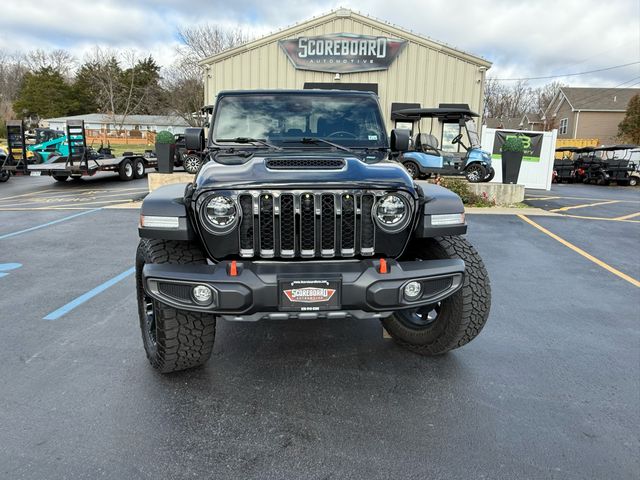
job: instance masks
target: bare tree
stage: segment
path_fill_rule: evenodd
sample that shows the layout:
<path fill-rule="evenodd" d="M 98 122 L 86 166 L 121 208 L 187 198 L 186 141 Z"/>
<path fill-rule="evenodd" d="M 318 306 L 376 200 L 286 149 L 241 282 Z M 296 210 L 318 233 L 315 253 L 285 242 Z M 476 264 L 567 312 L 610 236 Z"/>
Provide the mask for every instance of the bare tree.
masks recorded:
<path fill-rule="evenodd" d="M 178 37 L 181 43 L 177 48 L 177 52 L 183 69 L 187 69 L 193 73 L 200 70 L 198 64 L 203 59 L 242 44 L 250 40 L 250 36 L 243 30 L 239 28 L 227 29 L 218 25 L 209 23 L 195 26 L 184 26 L 178 29 Z"/>
<path fill-rule="evenodd" d="M 195 113 L 202 107 L 204 96 L 203 71 L 199 64 L 200 61 L 208 57 L 242 44 L 250 40 L 249 34 L 239 28 L 226 29 L 218 25 L 208 23 L 196 26 L 184 26 L 177 31 L 181 44 L 176 48 L 177 59 L 172 66 L 164 71 L 163 85 L 167 91 L 168 103 L 173 112 L 186 120 L 190 125 L 197 126 L 202 125 L 204 119 Z"/>
<path fill-rule="evenodd" d="M 57 49 L 50 51 L 39 49 L 28 51 L 24 56 L 24 61 L 27 67 L 31 71 L 36 71 L 47 68 L 51 69 L 59 73 L 70 79 L 76 65 L 76 59 L 68 51 L 61 49 Z"/>
<path fill-rule="evenodd" d="M 154 82 L 145 82 L 139 77 L 144 73 L 140 67 L 145 60 L 139 58 L 133 50 L 117 51 L 96 47 L 91 54 L 85 57 L 85 61 L 78 74 L 90 85 L 90 89 L 97 98 L 97 102 L 103 112 L 108 115 L 110 121 L 118 131 L 122 130 L 128 116 L 138 111 L 149 96 L 151 90 L 154 86 Z"/>
<path fill-rule="evenodd" d="M 13 116 L 13 110 L 12 106 L 17 97 L 24 74 L 29 71 L 21 55 L 11 54 L 0 50 L 0 119 L 7 120 Z"/>
<path fill-rule="evenodd" d="M 539 112 L 543 112 L 546 110 L 550 103 L 557 94 L 562 87 L 567 86 L 555 80 L 554 82 L 549 83 L 535 89 L 532 92 L 534 97 L 533 102 L 535 109 Z"/>
<path fill-rule="evenodd" d="M 485 116 L 489 117 L 502 119 L 519 117 L 530 111 L 534 105 L 534 96 L 531 88 L 526 81 L 519 81 L 511 85 L 507 85 L 497 80 L 489 78 L 486 83 L 484 95 L 485 99 Z"/>

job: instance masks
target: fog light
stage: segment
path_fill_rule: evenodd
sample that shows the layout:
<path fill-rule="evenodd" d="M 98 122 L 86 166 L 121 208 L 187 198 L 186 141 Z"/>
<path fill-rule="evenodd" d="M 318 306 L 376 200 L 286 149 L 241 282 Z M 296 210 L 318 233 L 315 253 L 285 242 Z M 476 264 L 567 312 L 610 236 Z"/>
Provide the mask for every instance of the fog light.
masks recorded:
<path fill-rule="evenodd" d="M 206 305 L 210 304 L 212 299 L 212 292 L 210 288 L 204 285 L 198 285 L 193 288 L 192 293 L 194 298 L 196 302 L 201 304 Z"/>
<path fill-rule="evenodd" d="M 404 295 L 406 300 L 411 301 L 417 300 L 420 296 L 422 292 L 422 287 L 420 282 L 415 281 L 411 281 L 405 285 L 404 290 Z"/>

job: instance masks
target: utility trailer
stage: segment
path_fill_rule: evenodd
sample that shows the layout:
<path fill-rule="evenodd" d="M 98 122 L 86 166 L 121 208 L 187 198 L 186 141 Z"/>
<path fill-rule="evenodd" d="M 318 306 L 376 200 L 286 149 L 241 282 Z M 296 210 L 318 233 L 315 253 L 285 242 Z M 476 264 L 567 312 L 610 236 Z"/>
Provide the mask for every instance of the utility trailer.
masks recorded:
<path fill-rule="evenodd" d="M 140 154 L 128 153 L 122 156 L 109 158 L 87 147 L 83 120 L 68 120 L 66 127 L 66 136 L 68 144 L 68 155 L 51 155 L 46 162 L 34 163 L 27 156 L 24 125 L 22 121 L 7 121 L 7 134 L 8 150 L 7 155 L 1 165 L 0 169 L 16 175 L 36 176 L 47 175 L 51 176 L 57 181 L 65 182 L 68 178 L 77 179 L 87 176 L 92 176 L 99 172 L 109 171 L 118 173 L 120 179 L 125 181 L 141 178 L 146 175 L 146 168 L 157 168 L 157 159 Z"/>

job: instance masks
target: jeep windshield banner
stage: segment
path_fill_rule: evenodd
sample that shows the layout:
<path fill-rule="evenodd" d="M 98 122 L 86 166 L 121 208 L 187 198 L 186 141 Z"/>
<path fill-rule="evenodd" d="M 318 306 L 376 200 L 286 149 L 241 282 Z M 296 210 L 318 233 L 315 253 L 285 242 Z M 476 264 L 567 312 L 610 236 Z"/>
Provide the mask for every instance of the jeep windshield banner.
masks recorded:
<path fill-rule="evenodd" d="M 387 70 L 408 42 L 404 40 L 382 37 L 341 33 L 321 36 L 299 38 L 279 41 L 279 45 L 297 69 L 337 73 L 359 72 L 366 71 Z"/>
<path fill-rule="evenodd" d="M 543 133 L 514 132 L 506 131 L 496 131 L 492 154 L 492 158 L 501 159 L 501 148 L 506 139 L 511 138 L 520 137 L 524 145 L 524 149 L 523 160 L 531 162 L 540 162 L 540 157 L 543 138 Z"/>

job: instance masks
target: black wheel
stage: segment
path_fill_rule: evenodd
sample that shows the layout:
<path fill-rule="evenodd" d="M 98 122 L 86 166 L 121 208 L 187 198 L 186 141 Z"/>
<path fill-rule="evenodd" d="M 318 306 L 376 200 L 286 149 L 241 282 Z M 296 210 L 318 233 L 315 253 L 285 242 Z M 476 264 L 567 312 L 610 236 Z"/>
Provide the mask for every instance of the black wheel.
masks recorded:
<path fill-rule="evenodd" d="M 174 308 L 147 296 L 142 283 L 142 269 L 146 263 L 206 264 L 206 258 L 199 246 L 186 242 L 151 239 L 142 239 L 139 244 L 136 257 L 136 283 L 139 317 L 144 347 L 148 359 L 152 366 L 163 373 L 168 373 L 195 367 L 202 365 L 209 359 L 213 348 L 215 334 L 216 318 L 213 314 L 186 311 Z"/>
<path fill-rule="evenodd" d="M 144 161 L 139 158 L 135 160 L 133 164 L 134 176 L 135 179 L 139 179 L 144 177 L 146 172 L 145 167 Z"/>
<path fill-rule="evenodd" d="M 416 179 L 419 177 L 420 172 L 418 166 L 414 162 L 410 161 L 405 161 L 407 162 L 403 162 L 403 165 L 411 177 L 411 178 Z"/>
<path fill-rule="evenodd" d="M 398 344 L 416 353 L 424 355 L 435 355 L 444 353 L 464 345 L 474 339 L 480 332 L 487 321 L 491 302 L 491 290 L 488 275 L 482 260 L 473 246 L 463 237 L 453 236 L 430 239 L 412 244 L 405 256 L 412 259 L 442 259 L 459 258 L 465 261 L 465 275 L 462 288 L 451 296 L 436 304 L 409 310 L 399 310 L 391 316 L 382 320 L 383 326 Z"/>
<path fill-rule="evenodd" d="M 68 175 L 54 175 L 56 174 L 52 175 L 53 179 L 59 182 L 66 182 L 69 177 Z"/>
<path fill-rule="evenodd" d="M 638 183 L 638 177 L 634 176 L 630 176 L 627 184 L 629 186 L 636 186 Z"/>
<path fill-rule="evenodd" d="M 487 175 L 484 179 L 484 182 L 490 182 L 495 176 L 495 169 L 492 167 L 489 168 L 489 172 Z"/>
<path fill-rule="evenodd" d="M 197 174 L 200 170 L 203 164 L 202 159 L 197 155 L 184 155 L 183 158 L 183 167 L 186 172 L 192 174 Z"/>
<path fill-rule="evenodd" d="M 9 180 L 10 176 L 10 172 L 6 170 L 0 170 L 0 183 L 3 183 Z"/>
<path fill-rule="evenodd" d="M 487 171 L 485 167 L 479 164 L 470 164 L 465 170 L 465 176 L 470 183 L 477 183 L 483 181 L 487 176 Z"/>
<path fill-rule="evenodd" d="M 131 160 L 128 159 L 123 161 L 120 165 L 119 170 L 119 176 L 121 180 L 126 181 L 132 180 L 134 177 L 134 171 L 133 164 Z"/>

